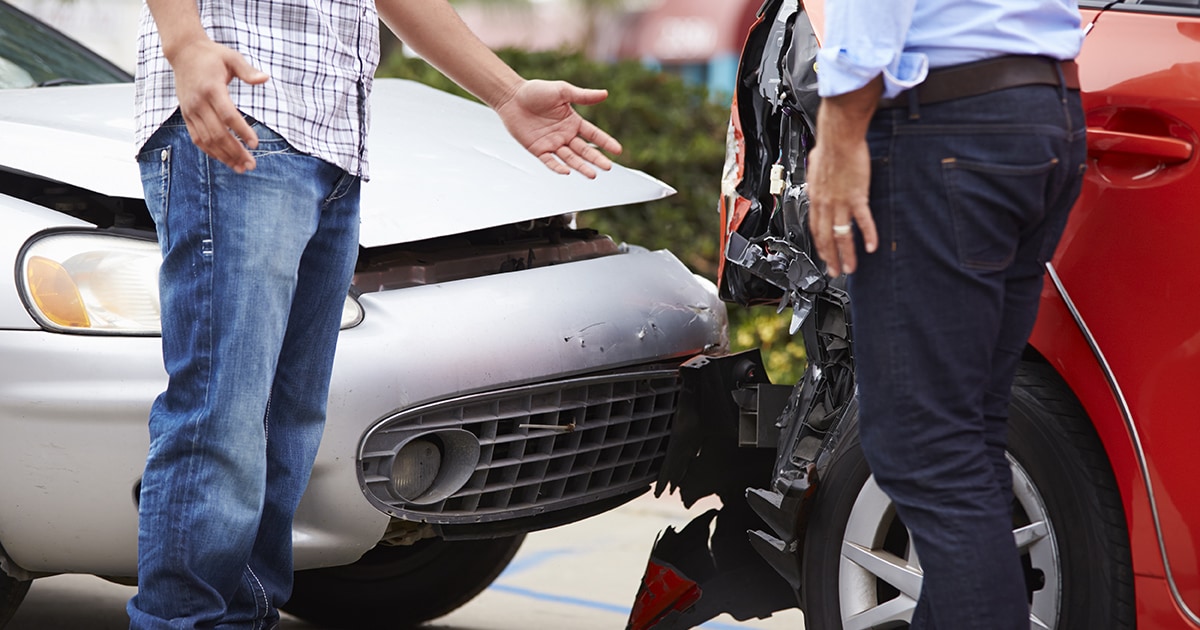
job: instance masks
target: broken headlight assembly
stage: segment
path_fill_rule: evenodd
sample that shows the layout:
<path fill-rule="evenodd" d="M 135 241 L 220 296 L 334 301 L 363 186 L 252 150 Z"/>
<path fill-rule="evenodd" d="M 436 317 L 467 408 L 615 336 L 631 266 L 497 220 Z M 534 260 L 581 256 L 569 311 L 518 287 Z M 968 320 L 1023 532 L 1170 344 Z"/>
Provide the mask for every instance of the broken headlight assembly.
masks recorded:
<path fill-rule="evenodd" d="M 153 336 L 161 334 L 158 275 L 162 255 L 156 241 L 145 237 L 90 231 L 57 231 L 38 234 L 26 244 L 19 255 L 16 274 L 19 292 L 28 311 L 43 328 L 57 332 L 110 335 Z M 363 309 L 353 296 L 348 295 L 343 309 L 341 329 L 351 328 L 363 320 Z"/>

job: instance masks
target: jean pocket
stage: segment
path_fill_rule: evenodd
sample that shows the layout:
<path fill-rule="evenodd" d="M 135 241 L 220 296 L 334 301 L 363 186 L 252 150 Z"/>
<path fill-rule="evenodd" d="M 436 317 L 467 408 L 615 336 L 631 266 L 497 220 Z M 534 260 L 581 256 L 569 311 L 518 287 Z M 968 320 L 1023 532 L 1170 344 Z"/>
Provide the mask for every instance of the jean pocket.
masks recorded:
<path fill-rule="evenodd" d="M 1045 196 L 1050 177 L 1058 163 L 1056 158 L 1037 163 L 1021 165 L 978 162 L 949 158 L 942 162 L 943 176 L 952 219 L 959 263 L 967 268 L 988 271 L 1003 269 L 1013 262 L 1026 227 L 1040 221 L 1045 213 Z"/>
<path fill-rule="evenodd" d="M 137 155 L 144 195 L 147 208 L 155 224 L 160 247 L 166 249 L 169 236 L 167 222 L 171 182 L 172 146 L 166 145 L 146 148 Z"/>
<path fill-rule="evenodd" d="M 245 116 L 246 122 L 249 123 L 258 140 L 258 144 L 256 148 L 249 150 L 252 155 L 257 158 L 269 155 L 281 154 L 295 154 L 299 153 L 282 135 L 270 127 L 251 117 Z"/>

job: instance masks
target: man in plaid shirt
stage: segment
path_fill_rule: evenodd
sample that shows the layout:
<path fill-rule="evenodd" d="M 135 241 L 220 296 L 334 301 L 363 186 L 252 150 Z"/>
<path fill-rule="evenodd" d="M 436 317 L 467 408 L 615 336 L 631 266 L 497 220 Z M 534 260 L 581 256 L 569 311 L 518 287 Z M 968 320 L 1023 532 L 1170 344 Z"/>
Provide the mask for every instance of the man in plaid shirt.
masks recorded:
<path fill-rule="evenodd" d="M 320 440 L 341 312 L 357 256 L 359 185 L 367 176 L 368 97 L 379 56 L 378 21 L 380 17 L 406 44 L 497 111 L 510 133 L 552 170 L 566 174 L 573 169 L 589 177 L 612 164 L 602 151 L 620 152 L 620 144 L 573 111 L 572 104 L 599 103 L 607 93 L 557 82 L 523 80 L 477 39 L 443 0 L 147 0 L 139 41 L 136 142 L 147 204 L 154 218 L 164 259 L 160 274 L 164 362 L 171 380 L 150 411 L 151 446 L 139 498 L 139 592 L 128 604 L 132 628 L 271 628 L 278 624 L 278 606 L 290 596 L 292 576 L 291 525 Z"/>

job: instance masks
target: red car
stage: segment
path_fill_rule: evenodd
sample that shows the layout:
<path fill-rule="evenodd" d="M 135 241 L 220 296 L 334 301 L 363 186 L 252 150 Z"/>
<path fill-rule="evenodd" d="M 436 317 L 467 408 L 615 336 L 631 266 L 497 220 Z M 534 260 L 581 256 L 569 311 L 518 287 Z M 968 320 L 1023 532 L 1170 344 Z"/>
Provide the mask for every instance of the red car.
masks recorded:
<path fill-rule="evenodd" d="M 1024 556 L 1034 629 L 1200 628 L 1200 501 L 1194 494 L 1200 468 L 1200 273 L 1188 262 L 1200 242 L 1200 179 L 1195 148 L 1200 136 L 1200 0 L 1079 0 L 1086 36 L 1079 62 L 1088 129 L 1089 171 L 1057 254 L 1048 266 L 1040 314 L 1018 375 L 1011 408 L 1010 455 L 1014 477 L 1014 532 Z M 701 402 L 678 419 L 661 486 L 677 485 L 685 503 L 712 492 L 724 499 L 709 537 L 710 513 L 680 532 L 668 530 L 656 544 L 629 627 L 690 628 L 724 610 L 743 620 L 799 604 L 811 630 L 907 627 L 922 580 L 920 566 L 886 496 L 874 485 L 858 444 L 848 299 L 839 283 L 827 280 L 807 240 L 804 166 L 816 105 L 814 56 L 820 40 L 822 0 L 767 0 L 744 48 L 733 109 L 722 209 L 725 264 L 719 286 L 727 301 L 790 307 L 810 360 L 801 383 L 771 386 L 754 353 L 697 362 L 690 389 Z"/>

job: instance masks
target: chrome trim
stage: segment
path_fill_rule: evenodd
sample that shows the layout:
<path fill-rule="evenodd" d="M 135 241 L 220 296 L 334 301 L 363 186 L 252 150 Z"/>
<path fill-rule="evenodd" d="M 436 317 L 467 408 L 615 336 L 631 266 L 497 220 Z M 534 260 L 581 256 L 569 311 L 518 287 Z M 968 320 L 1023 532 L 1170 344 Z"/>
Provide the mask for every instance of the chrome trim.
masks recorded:
<path fill-rule="evenodd" d="M 1146 491 L 1166 579 L 1175 603 L 1192 623 L 1200 626 L 1200 616 L 1188 607 L 1181 594 L 1172 573 L 1153 485 L 1149 474 L 1141 439 L 1133 420 L 1130 406 L 1107 360 L 1079 311 L 1071 299 L 1061 279 L 1051 263 L 1046 263 L 1048 274 L 1096 358 L 1103 372 L 1113 394 L 1117 399 L 1126 430 L 1134 444 L 1135 454 Z"/>

